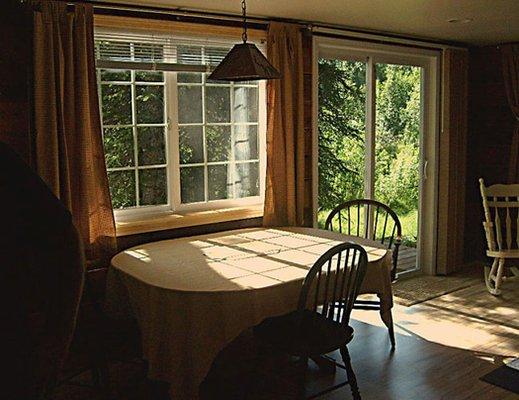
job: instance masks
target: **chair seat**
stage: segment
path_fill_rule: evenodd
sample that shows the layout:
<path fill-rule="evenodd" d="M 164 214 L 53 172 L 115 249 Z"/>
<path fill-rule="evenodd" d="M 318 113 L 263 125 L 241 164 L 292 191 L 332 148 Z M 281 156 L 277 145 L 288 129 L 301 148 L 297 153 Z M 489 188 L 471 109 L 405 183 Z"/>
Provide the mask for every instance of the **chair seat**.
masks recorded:
<path fill-rule="evenodd" d="M 519 258 L 519 249 L 514 249 L 512 250 L 487 250 L 486 253 L 488 257 L 501 258 Z"/>
<path fill-rule="evenodd" d="M 297 310 L 281 316 L 267 318 L 254 328 L 254 334 L 261 340 L 270 344 L 278 349 L 295 356 L 303 356 L 307 357 L 321 355 L 335 350 L 349 343 L 353 337 L 353 328 L 338 323 L 329 319 L 318 313 L 308 310 Z"/>

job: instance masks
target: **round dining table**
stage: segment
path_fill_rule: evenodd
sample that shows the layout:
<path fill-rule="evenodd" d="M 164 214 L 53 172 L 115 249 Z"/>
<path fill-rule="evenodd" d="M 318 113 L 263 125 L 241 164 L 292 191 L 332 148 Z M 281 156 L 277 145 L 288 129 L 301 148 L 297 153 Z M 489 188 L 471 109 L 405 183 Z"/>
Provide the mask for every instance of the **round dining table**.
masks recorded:
<path fill-rule="evenodd" d="M 148 243 L 124 250 L 112 259 L 107 282 L 106 308 L 115 318 L 132 314 L 138 321 L 142 336 L 143 357 L 148 361 L 148 375 L 150 379 L 170 382 L 171 399 L 197 399 L 199 387 L 218 352 L 244 330 L 259 323 L 265 318 L 289 312 L 296 308 L 302 282 L 309 269 L 320 256 L 333 246 L 346 241 L 358 243 L 364 247 L 368 255 L 368 268 L 360 293 L 376 293 L 380 299 L 382 320 L 388 325 L 391 321 L 392 296 L 391 287 L 391 251 L 374 241 L 318 229 L 294 227 L 250 228 Z"/>

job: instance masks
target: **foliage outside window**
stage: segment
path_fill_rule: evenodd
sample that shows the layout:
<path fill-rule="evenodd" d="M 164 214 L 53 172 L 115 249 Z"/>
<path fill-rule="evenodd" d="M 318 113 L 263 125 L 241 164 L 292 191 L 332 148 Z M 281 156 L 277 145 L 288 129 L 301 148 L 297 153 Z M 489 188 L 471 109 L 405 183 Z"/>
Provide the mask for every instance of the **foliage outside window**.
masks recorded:
<path fill-rule="evenodd" d="M 137 66 L 131 69 L 98 69 L 99 88 L 106 161 L 113 206 L 115 210 L 163 210 L 195 207 L 210 208 L 261 202 L 261 141 L 262 129 L 260 108 L 261 86 L 256 82 L 235 83 L 210 81 L 206 72 L 180 72 L 141 70 Z M 185 65 L 203 62 L 210 65 L 217 64 L 228 49 L 198 45 L 174 45 L 175 60 L 167 59 L 173 45 L 166 51 L 162 45 L 133 42 L 97 41 L 98 57 L 115 61 L 148 62 L 161 62 L 170 61 Z"/>

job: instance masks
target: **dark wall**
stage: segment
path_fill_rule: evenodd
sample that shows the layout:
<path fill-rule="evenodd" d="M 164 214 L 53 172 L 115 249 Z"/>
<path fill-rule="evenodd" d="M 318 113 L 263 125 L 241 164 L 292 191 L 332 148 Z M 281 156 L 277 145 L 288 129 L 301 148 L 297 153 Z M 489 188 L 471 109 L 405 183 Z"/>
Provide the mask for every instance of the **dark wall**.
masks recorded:
<path fill-rule="evenodd" d="M 30 127 L 30 104 L 29 97 L 31 54 L 31 22 L 30 13 L 16 0 L 2 0 L 0 7 L 0 140 L 6 143 L 16 150 L 27 162 L 31 162 L 31 150 L 29 137 Z"/>
<path fill-rule="evenodd" d="M 501 56 L 498 47 L 491 47 L 470 48 L 469 75 L 469 122 L 467 146 L 467 164 L 465 234 L 465 262 L 483 259 L 486 245 L 482 224 L 483 218 L 483 212 L 478 183 L 480 177 L 484 178 L 486 185 L 497 183 L 506 183 L 508 170 L 511 140 L 514 127 L 514 119 L 507 101 L 502 72 Z"/>

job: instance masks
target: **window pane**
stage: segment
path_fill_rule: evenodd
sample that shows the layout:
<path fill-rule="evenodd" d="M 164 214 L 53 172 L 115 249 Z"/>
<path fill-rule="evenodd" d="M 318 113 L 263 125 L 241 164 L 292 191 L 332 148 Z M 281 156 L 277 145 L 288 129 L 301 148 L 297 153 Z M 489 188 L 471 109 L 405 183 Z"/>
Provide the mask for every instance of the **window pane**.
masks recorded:
<path fill-rule="evenodd" d="M 128 167 L 134 165 L 134 159 L 133 136 L 132 128 L 105 128 L 103 137 L 106 162 L 107 168 Z"/>
<path fill-rule="evenodd" d="M 219 122 L 230 122 L 230 89 L 227 87 L 212 87 L 208 86 L 210 87 L 206 87 L 205 100 L 206 98 L 206 122 L 210 123 Z"/>
<path fill-rule="evenodd" d="M 135 196 L 135 176 L 134 171 L 109 171 L 108 176 L 113 208 L 116 209 L 135 206 L 136 205 Z"/>
<path fill-rule="evenodd" d="M 203 142 L 202 126 L 184 126 L 179 128 L 179 142 L 180 162 L 181 164 L 198 163 L 204 163 Z"/>
<path fill-rule="evenodd" d="M 208 199 L 211 200 L 227 199 L 233 197 L 232 192 L 232 183 L 230 179 L 231 170 L 230 172 L 231 164 L 227 164 L 225 165 L 214 165 L 208 166 Z"/>
<path fill-rule="evenodd" d="M 139 82 L 163 82 L 164 80 L 164 76 L 163 72 L 159 71 L 136 71 L 135 74 L 135 80 Z"/>
<path fill-rule="evenodd" d="M 124 85 L 102 84 L 102 104 L 103 122 L 105 125 L 132 124 L 131 96 L 131 87 L 128 85 Z"/>
<path fill-rule="evenodd" d="M 202 86 L 178 86 L 178 114 L 179 123 L 202 123 Z"/>
<path fill-rule="evenodd" d="M 181 189 L 181 202 L 185 204 L 186 203 L 200 202 L 205 200 L 204 195 L 204 167 L 185 167 L 180 169 Z"/>
<path fill-rule="evenodd" d="M 101 70 L 101 80 L 104 81 L 130 81 L 131 79 L 131 71 L 127 70 Z"/>
<path fill-rule="evenodd" d="M 206 129 L 207 156 L 208 162 L 226 161 L 229 160 L 231 152 L 231 126 L 207 126 Z"/>
<path fill-rule="evenodd" d="M 140 169 L 138 173 L 139 175 L 139 191 L 140 205 L 154 205 L 167 204 L 167 185 L 166 178 L 167 176 L 165 168 L 160 168 L 156 169 Z"/>
<path fill-rule="evenodd" d="M 177 81 L 180 83 L 201 83 L 202 81 L 202 73 L 194 72 L 184 72 L 182 73 L 178 73 L 177 77 Z"/>
<path fill-rule="evenodd" d="M 235 87 L 234 92 L 234 120 L 237 122 L 258 122 L 258 87 Z"/>
<path fill-rule="evenodd" d="M 236 125 L 234 132 L 234 152 L 236 160 L 244 160 L 257 159 L 259 158 L 258 149 L 258 144 L 257 125 Z"/>
<path fill-rule="evenodd" d="M 138 127 L 138 155 L 139 165 L 148 165 L 165 164 L 166 162 L 165 147 L 164 127 Z"/>
<path fill-rule="evenodd" d="M 234 180 L 235 184 L 236 198 L 239 198 L 259 195 L 259 163 L 255 162 L 251 163 L 244 163 L 235 165 L 235 171 Z"/>
<path fill-rule="evenodd" d="M 164 88 L 162 85 L 158 86 L 144 86 L 138 85 L 136 88 L 136 99 L 137 119 L 137 123 L 164 123 Z"/>

